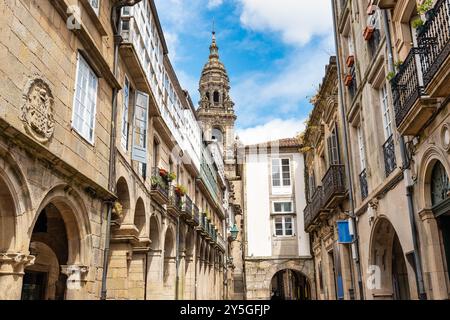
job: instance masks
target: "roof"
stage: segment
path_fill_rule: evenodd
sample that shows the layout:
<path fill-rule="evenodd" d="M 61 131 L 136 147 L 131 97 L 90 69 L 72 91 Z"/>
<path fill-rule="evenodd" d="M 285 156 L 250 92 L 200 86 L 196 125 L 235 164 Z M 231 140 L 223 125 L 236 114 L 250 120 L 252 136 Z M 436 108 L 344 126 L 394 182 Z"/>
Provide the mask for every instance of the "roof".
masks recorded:
<path fill-rule="evenodd" d="M 278 145 L 279 148 L 301 148 L 302 146 L 301 141 L 297 138 L 284 138 L 286 139 L 282 139 L 270 141 L 252 145 L 247 145 L 246 148 L 265 147 L 274 145 Z"/>

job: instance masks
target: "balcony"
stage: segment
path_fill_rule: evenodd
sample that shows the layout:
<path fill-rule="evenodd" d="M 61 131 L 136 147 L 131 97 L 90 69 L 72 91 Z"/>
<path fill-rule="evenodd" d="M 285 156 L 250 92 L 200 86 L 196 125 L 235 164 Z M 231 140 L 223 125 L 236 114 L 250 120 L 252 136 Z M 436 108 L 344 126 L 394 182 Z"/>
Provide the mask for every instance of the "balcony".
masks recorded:
<path fill-rule="evenodd" d="M 360 173 L 359 178 L 361 194 L 361 199 L 364 200 L 368 197 L 368 187 L 367 174 L 367 170 L 365 169 Z"/>
<path fill-rule="evenodd" d="M 185 195 L 181 205 L 181 210 L 182 216 L 186 218 L 188 220 L 193 220 L 193 203 L 190 197 L 186 195 Z"/>
<path fill-rule="evenodd" d="M 323 204 L 325 208 L 330 208 L 334 207 L 336 203 L 344 198 L 346 194 L 345 177 L 345 167 L 342 165 L 331 165 L 329 169 L 322 180 L 323 196 Z"/>
<path fill-rule="evenodd" d="M 154 167 L 152 171 L 151 184 L 151 189 L 150 194 L 153 200 L 154 200 L 161 205 L 164 205 L 168 203 L 169 199 L 169 185 L 167 181 L 162 177 L 161 176 L 159 172 L 159 168 Z"/>
<path fill-rule="evenodd" d="M 219 248 L 220 249 L 224 252 L 225 252 L 227 247 L 227 243 L 220 234 L 216 238 L 216 242 Z"/>
<path fill-rule="evenodd" d="M 321 186 L 317 187 L 314 193 L 310 202 L 306 207 L 304 211 L 305 229 L 309 233 L 312 229 L 314 221 L 318 218 L 323 210 L 323 190 Z"/>
<path fill-rule="evenodd" d="M 429 18 L 424 24 L 421 30 L 418 34 L 418 44 L 421 49 L 420 56 L 421 65 L 423 76 L 424 87 L 427 93 L 432 97 L 447 97 L 450 93 L 450 4 L 450 0 L 438 0 L 433 8 L 428 13 Z"/>
<path fill-rule="evenodd" d="M 395 147 L 394 142 L 392 134 L 388 139 L 383 146 L 383 150 L 385 167 L 385 172 L 387 178 L 397 167 L 395 152 Z"/>
<path fill-rule="evenodd" d="M 169 203 L 167 209 L 167 211 L 171 214 L 176 217 L 180 214 L 181 214 L 182 206 L 182 198 L 175 190 L 175 186 L 171 186 L 169 196 Z"/>
<path fill-rule="evenodd" d="M 195 225 L 199 225 L 200 223 L 200 214 L 198 206 L 195 204 L 193 204 L 193 221 Z"/>

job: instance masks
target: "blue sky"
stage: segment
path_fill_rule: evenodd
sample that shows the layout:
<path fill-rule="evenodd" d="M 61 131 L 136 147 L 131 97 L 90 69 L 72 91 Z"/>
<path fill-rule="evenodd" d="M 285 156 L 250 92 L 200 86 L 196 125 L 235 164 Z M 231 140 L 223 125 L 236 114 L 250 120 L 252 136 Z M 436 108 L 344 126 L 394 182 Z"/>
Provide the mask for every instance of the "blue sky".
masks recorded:
<path fill-rule="evenodd" d="M 198 100 L 198 82 L 202 68 L 208 57 L 213 19 L 215 21 L 220 57 L 227 69 L 231 80 L 231 94 L 238 118 L 236 125 L 237 134 L 244 143 L 249 144 L 293 136 L 304 128 L 304 122 L 311 109 L 309 99 L 316 91 L 324 75 L 324 67 L 333 53 L 331 5 L 329 0 L 316 0 L 313 5 L 309 0 L 155 0 L 169 49 L 169 54 L 182 86 L 190 92 L 195 104 Z"/>

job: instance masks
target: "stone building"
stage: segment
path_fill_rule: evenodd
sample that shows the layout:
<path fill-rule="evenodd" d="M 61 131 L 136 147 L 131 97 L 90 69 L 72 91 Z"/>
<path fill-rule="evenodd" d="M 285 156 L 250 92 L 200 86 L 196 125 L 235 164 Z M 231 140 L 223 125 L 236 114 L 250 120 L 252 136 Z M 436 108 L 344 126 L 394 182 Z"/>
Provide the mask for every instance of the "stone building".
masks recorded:
<path fill-rule="evenodd" d="M 276 141 L 268 143 L 245 147 L 243 167 L 244 226 L 245 236 L 243 240 L 246 299 L 271 299 L 306 300 L 315 298 L 314 264 L 311 258 L 309 237 L 305 230 L 303 214 L 306 203 L 304 195 L 305 186 L 304 177 L 304 163 L 303 156 L 299 150 L 301 145 L 296 138 Z"/>
<path fill-rule="evenodd" d="M 355 218 L 354 227 L 347 230 L 353 237 L 352 262 L 349 269 L 344 265 L 347 261 L 341 261 L 337 270 L 341 270 L 342 280 L 338 271 L 334 274 L 335 281 L 324 283 L 331 293 L 343 280 L 344 298 L 352 298 L 344 274 L 352 275 L 356 298 L 371 299 L 449 299 L 448 245 L 449 157 L 448 105 L 449 89 L 449 1 L 367 1 L 337 0 L 332 2 L 337 42 L 338 109 L 343 113 L 341 134 L 346 166 L 346 179 L 349 191 L 349 207 L 343 206 L 347 216 Z M 319 98 L 315 111 L 325 101 L 335 93 L 329 91 Z M 328 123 L 324 112 L 315 123 Z M 337 226 L 328 214 L 323 220 L 333 221 L 333 229 Z M 326 241 L 326 236 L 318 234 L 320 241 Z M 333 295 L 323 296 L 332 299 Z"/>
<path fill-rule="evenodd" d="M 204 140 L 196 111 L 188 93 L 182 89 L 168 57 L 164 36 L 153 1 L 80 1 L 81 7 L 68 0 L 30 2 L 18 0 L 0 3 L 0 72 L 2 80 L 0 88 L 0 273 L 1 299 L 223 299 L 234 295 L 226 281 L 229 276 L 229 223 L 236 221 L 233 187 L 226 177 L 222 148 L 217 142 Z"/>
<path fill-rule="evenodd" d="M 307 205 L 304 212 L 306 230 L 310 235 L 314 259 L 317 293 L 318 299 L 353 299 L 356 287 L 351 244 L 340 242 L 337 228 L 338 222 L 348 223 L 348 213 L 351 208 L 349 197 L 349 185 L 346 180 L 345 151 L 342 144 L 343 122 L 338 107 L 338 85 L 336 57 L 332 57 L 326 68 L 326 73 L 319 90 L 312 100 L 314 107 L 310 115 L 306 130 L 303 135 L 303 149 L 305 157 L 305 178 Z"/>

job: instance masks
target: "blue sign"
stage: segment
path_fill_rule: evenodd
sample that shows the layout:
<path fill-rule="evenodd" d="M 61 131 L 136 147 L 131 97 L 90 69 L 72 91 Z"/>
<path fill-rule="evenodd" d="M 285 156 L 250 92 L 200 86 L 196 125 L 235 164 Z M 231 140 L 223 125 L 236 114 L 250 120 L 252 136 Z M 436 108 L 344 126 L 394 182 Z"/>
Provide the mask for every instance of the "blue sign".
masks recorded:
<path fill-rule="evenodd" d="M 349 221 L 347 220 L 339 220 L 341 221 L 337 221 L 338 237 L 338 242 L 344 244 L 352 243 L 353 241 L 353 237 L 350 233 L 349 226 Z"/>

